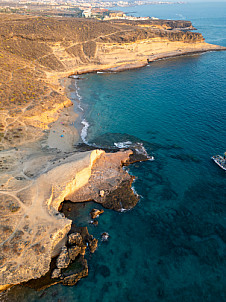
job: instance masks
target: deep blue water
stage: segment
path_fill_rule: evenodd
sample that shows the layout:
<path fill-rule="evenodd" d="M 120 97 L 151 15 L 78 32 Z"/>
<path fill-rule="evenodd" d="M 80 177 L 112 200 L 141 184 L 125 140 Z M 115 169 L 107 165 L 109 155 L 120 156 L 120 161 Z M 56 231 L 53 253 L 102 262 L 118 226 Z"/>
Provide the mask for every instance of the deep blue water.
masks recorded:
<path fill-rule="evenodd" d="M 137 177 L 134 186 L 136 190 L 142 197 L 137 206 L 131 211 L 120 213 L 108 210 L 99 218 L 99 227 L 89 226 L 89 231 L 98 238 L 104 230 L 111 234 L 108 243 L 101 243 L 93 256 L 86 254 L 89 262 L 89 276 L 81 281 L 74 287 L 54 286 L 41 292 L 15 287 L 9 291 L 8 296 L 2 297 L 3 301 L 38 301 L 115 302 L 128 301 L 139 302 L 180 301 L 226 302 L 225 278 L 226 274 L 226 204 L 225 173 L 210 160 L 211 155 L 226 152 L 226 72 L 226 52 L 211 52 L 200 55 L 188 56 L 154 62 L 145 68 L 114 74 L 87 74 L 75 84 L 79 86 L 79 93 L 82 98 L 81 103 L 85 110 L 83 116 L 90 125 L 86 139 L 90 143 L 109 146 L 116 142 L 130 141 L 143 143 L 149 154 L 154 155 L 156 161 L 133 164 L 128 171 Z M 138 15 L 148 15 L 158 17 L 191 20 L 209 42 L 226 46 L 226 3 L 204 4 L 164 5 L 127 8 L 128 11 L 136 11 Z M 81 216 L 75 223 L 85 226 L 89 220 L 89 210 L 95 205 L 89 204 L 81 210 Z"/>

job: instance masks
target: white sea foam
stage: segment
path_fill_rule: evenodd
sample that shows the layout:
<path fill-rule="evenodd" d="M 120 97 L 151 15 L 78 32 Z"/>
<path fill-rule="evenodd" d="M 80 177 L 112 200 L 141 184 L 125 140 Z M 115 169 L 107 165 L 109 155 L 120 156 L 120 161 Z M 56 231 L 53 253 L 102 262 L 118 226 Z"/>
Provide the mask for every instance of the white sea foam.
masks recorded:
<path fill-rule="evenodd" d="M 99 71 L 97 71 L 97 74 L 101 74 L 105 72 Z"/>
<path fill-rule="evenodd" d="M 131 186 L 132 192 L 133 190 L 134 195 L 138 196 L 138 193 L 136 191 L 134 186 Z"/>
<path fill-rule="evenodd" d="M 121 148 L 120 149 L 133 147 L 136 151 L 137 154 L 141 154 L 147 157 L 148 159 L 148 160 L 152 161 L 154 160 L 154 156 L 149 156 L 146 149 L 145 148 L 142 143 L 136 143 L 134 144 L 130 141 L 124 141 L 126 142 L 122 142 L 114 143 L 114 144 L 117 148 Z"/>
<path fill-rule="evenodd" d="M 79 94 L 78 91 L 76 91 L 76 95 L 79 100 L 80 102 L 82 98 Z"/>
<path fill-rule="evenodd" d="M 76 95 L 78 102 L 77 100 L 78 106 L 78 107 L 81 111 L 85 111 L 84 110 L 81 105 L 81 102 L 82 98 L 78 91 L 79 91 L 79 88 L 76 82 L 75 84 L 76 91 Z"/>
<path fill-rule="evenodd" d="M 142 143 L 137 143 L 137 147 L 135 149 L 138 154 L 144 154 L 144 155 L 148 156 L 147 152 L 145 148 Z"/>
<path fill-rule="evenodd" d="M 79 101 L 78 106 L 78 107 L 81 111 L 85 111 L 84 110 L 81 106 Z"/>
<path fill-rule="evenodd" d="M 86 139 L 88 131 L 89 125 L 89 124 L 84 118 L 81 123 L 85 126 L 83 127 L 81 133 L 81 137 L 84 143 L 87 144 L 88 144 L 87 140 Z"/>
<path fill-rule="evenodd" d="M 129 210 L 127 209 L 121 208 L 120 211 L 121 212 L 125 212 Z"/>
<path fill-rule="evenodd" d="M 135 148 L 135 149 L 138 154 L 142 154 L 146 156 L 147 157 L 149 161 L 154 161 L 154 156 L 149 156 L 146 149 L 145 148 L 142 143 L 137 143 L 137 146 L 139 147 Z"/>
<path fill-rule="evenodd" d="M 118 148 L 127 148 L 131 146 L 132 144 L 132 142 L 130 141 L 124 141 L 126 142 L 122 142 L 114 143 L 114 145 Z"/>
<path fill-rule="evenodd" d="M 88 145 L 89 145 L 89 144 L 86 139 L 88 131 L 89 125 L 89 123 L 87 122 L 85 118 L 84 117 L 82 121 L 81 122 L 81 123 L 83 126 L 81 132 L 81 138 L 84 143 Z M 82 106 L 81 105 L 82 101 L 82 97 L 79 93 L 79 89 L 80 89 L 77 84 L 77 80 L 75 83 L 76 94 L 77 102 L 77 108 L 78 108 L 82 111 L 84 112 L 84 110 Z"/>
<path fill-rule="evenodd" d="M 77 75 L 71 75 L 70 78 L 77 79 L 80 77 Z"/>

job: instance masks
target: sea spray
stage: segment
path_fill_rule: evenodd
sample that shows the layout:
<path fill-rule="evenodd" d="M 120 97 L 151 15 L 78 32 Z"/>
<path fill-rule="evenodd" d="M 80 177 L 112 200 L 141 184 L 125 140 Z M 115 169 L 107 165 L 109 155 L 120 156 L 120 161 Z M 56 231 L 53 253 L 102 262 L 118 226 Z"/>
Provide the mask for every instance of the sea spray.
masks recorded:
<path fill-rule="evenodd" d="M 116 147 L 121 149 L 130 147 L 132 144 L 132 142 L 130 141 L 127 141 L 123 142 L 118 142 L 113 144 L 116 146 Z"/>
<path fill-rule="evenodd" d="M 81 123 L 83 126 L 81 132 L 81 138 L 84 143 L 88 145 L 89 145 L 87 140 L 86 139 L 88 131 L 89 125 L 89 124 L 84 117 L 81 122 Z M 84 110 L 82 106 L 81 107 L 82 97 L 79 93 L 80 88 L 79 88 L 76 80 L 74 84 L 75 85 L 76 97 L 78 106 L 77 104 L 77 106 L 83 113 L 84 111 Z M 73 79 L 78 79 L 76 78 L 75 78 Z"/>
<path fill-rule="evenodd" d="M 78 107 L 81 111 L 85 111 L 84 110 L 81 105 L 82 98 L 78 91 L 79 91 L 79 88 L 76 81 L 75 82 L 75 88 L 77 99 Z"/>
<path fill-rule="evenodd" d="M 88 131 L 89 125 L 89 124 L 84 118 L 81 123 L 82 124 L 85 126 L 82 128 L 81 135 L 82 140 L 85 144 L 89 145 L 88 141 L 86 139 Z"/>

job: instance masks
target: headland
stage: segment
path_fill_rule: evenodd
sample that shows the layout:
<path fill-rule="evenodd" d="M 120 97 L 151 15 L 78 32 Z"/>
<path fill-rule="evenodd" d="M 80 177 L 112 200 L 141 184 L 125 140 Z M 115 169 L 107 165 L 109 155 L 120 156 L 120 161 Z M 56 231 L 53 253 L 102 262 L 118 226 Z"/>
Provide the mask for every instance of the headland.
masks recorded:
<path fill-rule="evenodd" d="M 154 60 L 167 57 L 213 50 L 226 50 L 223 47 L 206 43 L 200 33 L 189 32 L 194 29 L 190 22 L 162 20 L 150 21 L 112 21 L 104 22 L 90 20 L 13 15 L 2 14 L 0 21 L 0 66 L 1 70 L 0 81 L 0 148 L 1 182 L 0 197 L 1 219 L 0 268 L 0 289 L 41 277 L 49 272 L 51 260 L 61 252 L 61 248 L 67 246 L 67 235 L 71 229 L 71 221 L 59 213 L 59 208 L 64 200 L 79 202 L 91 200 L 101 203 L 106 207 L 118 210 L 133 207 L 138 200 L 130 188 L 133 178 L 122 169 L 122 165 L 131 162 L 132 151 L 121 151 L 114 153 L 107 153 L 102 150 L 92 150 L 84 152 L 77 152 L 75 147 L 79 137 L 76 127 L 76 115 L 73 111 L 72 103 L 66 96 L 67 89 L 61 86 L 59 80 L 71 75 L 103 70 L 116 71 L 144 66 Z M 120 197 L 120 192 L 127 192 L 114 203 L 116 193 Z M 86 234 L 89 244 L 91 249 L 93 240 Z M 81 244 L 80 256 L 84 256 L 84 249 Z M 84 264 L 84 272 L 88 266 Z"/>

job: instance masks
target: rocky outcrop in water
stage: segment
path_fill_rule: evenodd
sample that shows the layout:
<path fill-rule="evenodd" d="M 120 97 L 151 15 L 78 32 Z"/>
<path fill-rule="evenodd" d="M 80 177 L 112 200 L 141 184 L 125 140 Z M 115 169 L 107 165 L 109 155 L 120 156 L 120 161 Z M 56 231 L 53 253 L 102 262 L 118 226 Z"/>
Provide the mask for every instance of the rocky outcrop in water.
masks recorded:
<path fill-rule="evenodd" d="M 69 235 L 68 238 L 68 242 L 69 246 L 72 245 L 74 245 L 81 246 L 82 242 L 82 236 L 78 233 L 73 233 Z"/>
<path fill-rule="evenodd" d="M 53 276 L 59 275 L 61 270 L 65 269 L 71 261 L 75 259 L 78 254 L 84 255 L 87 243 L 91 254 L 96 250 L 98 241 L 86 232 L 71 231 L 66 245 L 66 236 L 71 228 L 71 221 L 57 211 L 63 199 L 69 199 L 78 202 L 93 199 L 107 207 L 119 210 L 123 207 L 131 208 L 138 201 L 138 197 L 134 196 L 134 203 L 130 203 L 134 194 L 130 187 L 133 178 L 122 169 L 122 163 L 127 161 L 132 151 L 118 152 L 108 154 L 100 150 L 95 150 L 75 154 L 65 157 L 63 161 L 57 161 L 46 167 L 46 163 L 41 157 L 38 166 L 29 161 L 21 163 L 16 169 L 8 170 L 8 175 L 4 183 L 4 177 L 1 178 L 2 187 L 1 198 L 1 214 L 5 214 L 2 218 L 2 232 L 0 248 L 0 257 L 1 261 L 0 272 L 0 285 L 16 284 L 45 275 L 49 271 L 51 260 L 59 254 Z M 103 188 L 106 193 L 102 198 L 99 193 Z M 126 181 L 128 192 L 123 188 Z M 10 177 L 10 186 L 6 180 Z M 124 192 L 121 196 L 117 191 Z M 24 177 L 20 176 L 23 170 Z M 114 199 L 118 196 L 117 201 Z"/>
<path fill-rule="evenodd" d="M 23 283 L 23 285 L 39 290 L 43 289 L 50 286 L 54 284 L 61 283 L 65 285 L 74 285 L 82 278 L 86 277 L 88 274 L 88 267 L 87 260 L 83 258 L 88 245 L 90 253 L 94 252 L 92 245 L 94 241 L 96 245 L 98 241 L 89 234 L 86 227 L 81 228 L 77 228 L 74 224 L 71 229 L 79 231 L 70 234 L 67 239 L 66 245 L 62 247 L 60 254 L 55 258 L 51 262 L 50 266 L 50 270 L 42 277 L 37 280 L 32 280 L 26 283 Z"/>
<path fill-rule="evenodd" d="M 92 219 L 98 218 L 100 214 L 104 213 L 104 210 L 102 209 L 100 210 L 96 209 L 92 209 L 92 211 L 90 213 Z M 102 197 L 105 195 L 100 195 Z M 101 191 L 103 191 L 102 189 Z"/>
<path fill-rule="evenodd" d="M 101 156 L 100 160 L 96 160 L 92 170 L 92 174 L 87 184 L 82 187 L 66 197 L 66 199 L 75 202 L 81 202 L 87 200 L 93 200 L 97 202 L 102 204 L 104 207 L 115 210 L 120 211 L 133 208 L 137 203 L 140 197 L 136 195 L 131 188 L 131 185 L 134 179 L 134 177 L 128 174 L 123 168 L 123 163 L 130 161 L 129 157 L 133 152 L 128 150 L 123 152 L 122 151 L 115 153 L 106 153 Z M 102 196 L 99 195 L 100 188 L 106 193 Z"/>

